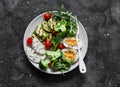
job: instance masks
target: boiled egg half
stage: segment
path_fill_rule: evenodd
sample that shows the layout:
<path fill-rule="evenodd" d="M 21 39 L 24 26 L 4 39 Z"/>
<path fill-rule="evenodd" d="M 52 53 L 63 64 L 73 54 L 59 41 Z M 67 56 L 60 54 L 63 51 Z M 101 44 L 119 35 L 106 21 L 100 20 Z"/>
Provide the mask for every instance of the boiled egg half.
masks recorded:
<path fill-rule="evenodd" d="M 68 38 L 64 38 L 63 41 L 64 46 L 70 48 L 76 49 L 77 47 L 77 39 L 73 37 L 66 37 Z"/>
<path fill-rule="evenodd" d="M 73 49 L 63 49 L 62 51 L 65 57 L 68 61 L 75 62 L 78 60 L 78 54 L 77 50 Z"/>

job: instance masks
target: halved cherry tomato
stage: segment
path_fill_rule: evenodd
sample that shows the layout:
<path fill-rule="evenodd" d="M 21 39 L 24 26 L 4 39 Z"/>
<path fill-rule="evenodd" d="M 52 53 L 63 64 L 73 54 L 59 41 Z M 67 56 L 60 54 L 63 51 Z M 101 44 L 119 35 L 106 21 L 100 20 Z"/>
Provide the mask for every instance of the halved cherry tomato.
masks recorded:
<path fill-rule="evenodd" d="M 51 45 L 50 40 L 48 38 L 44 43 L 45 48 L 46 50 L 50 49 Z"/>
<path fill-rule="evenodd" d="M 45 13 L 44 15 L 44 19 L 47 20 L 49 20 L 51 18 L 51 14 L 49 13 Z"/>
<path fill-rule="evenodd" d="M 52 36 L 55 36 L 56 35 L 56 31 L 54 29 L 52 32 Z"/>
<path fill-rule="evenodd" d="M 52 66 L 52 62 L 51 61 L 48 65 L 50 68 Z"/>
<path fill-rule="evenodd" d="M 33 39 L 30 37 L 27 39 L 27 45 L 31 46 L 32 44 Z"/>
<path fill-rule="evenodd" d="M 64 49 L 66 47 L 62 44 L 59 44 L 58 47 L 60 49 Z"/>

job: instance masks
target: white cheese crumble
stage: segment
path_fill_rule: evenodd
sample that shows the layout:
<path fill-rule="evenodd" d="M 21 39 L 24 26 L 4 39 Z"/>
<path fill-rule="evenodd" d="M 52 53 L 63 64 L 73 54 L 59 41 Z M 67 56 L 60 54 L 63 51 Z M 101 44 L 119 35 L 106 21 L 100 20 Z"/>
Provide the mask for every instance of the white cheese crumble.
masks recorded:
<path fill-rule="evenodd" d="M 33 40 L 32 47 L 27 46 L 26 53 L 28 57 L 31 61 L 35 63 L 39 63 L 41 59 L 45 59 L 46 55 L 45 54 L 45 50 L 44 46 L 37 38 L 33 38 Z"/>

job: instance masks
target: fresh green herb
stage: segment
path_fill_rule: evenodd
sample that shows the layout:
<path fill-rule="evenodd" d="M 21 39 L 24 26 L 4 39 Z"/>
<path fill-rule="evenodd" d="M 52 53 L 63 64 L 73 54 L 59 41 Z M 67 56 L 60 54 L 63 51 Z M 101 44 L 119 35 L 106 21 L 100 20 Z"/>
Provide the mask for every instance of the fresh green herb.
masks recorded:
<path fill-rule="evenodd" d="M 65 30 L 67 31 L 57 33 L 57 36 L 62 38 L 66 37 L 69 31 Z"/>
<path fill-rule="evenodd" d="M 72 13 L 68 11 L 67 12 L 63 12 L 64 6 L 62 5 L 63 6 L 59 8 L 57 12 L 53 13 L 55 12 L 51 12 L 51 13 L 55 19 L 56 18 L 58 20 L 63 20 L 70 21 L 71 15 Z"/>
<path fill-rule="evenodd" d="M 77 25 L 75 21 L 71 21 L 70 24 L 69 36 L 75 36 L 77 32 Z"/>
<path fill-rule="evenodd" d="M 64 35 L 66 31 L 69 37 L 70 36 L 75 36 L 77 32 L 77 26 L 76 21 L 73 17 L 72 19 L 72 13 L 68 11 L 67 12 L 63 12 L 64 6 L 60 7 L 62 8 L 59 8 L 57 12 L 52 12 L 53 18 L 56 18 L 54 19 L 58 20 L 56 26 L 55 24 L 54 29 L 58 32 L 58 36 L 59 35 L 62 35 L 60 34 L 59 33 L 64 32 Z"/>
<path fill-rule="evenodd" d="M 55 70 L 59 70 L 62 71 L 60 70 L 64 71 L 68 70 L 70 68 L 71 64 L 65 61 L 63 61 L 60 59 L 59 59 L 52 64 L 52 68 Z"/>

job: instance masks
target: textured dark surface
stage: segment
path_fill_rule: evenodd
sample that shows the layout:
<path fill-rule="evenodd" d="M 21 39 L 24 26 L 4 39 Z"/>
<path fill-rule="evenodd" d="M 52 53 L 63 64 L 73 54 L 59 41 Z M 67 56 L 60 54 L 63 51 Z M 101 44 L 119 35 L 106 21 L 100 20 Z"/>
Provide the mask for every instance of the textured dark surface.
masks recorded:
<path fill-rule="evenodd" d="M 0 87 L 120 87 L 120 0 L 0 0 Z M 89 40 L 89 45 L 85 60 L 87 68 L 87 73 L 85 74 L 80 74 L 78 68 L 78 67 L 74 70 L 73 71 L 68 73 L 64 76 L 60 75 L 51 75 L 43 73 L 34 68 L 28 61 L 25 55 L 22 42 L 23 42 L 23 38 L 24 32 L 27 26 L 32 19 L 36 16 L 46 11 L 53 10 L 58 10 L 56 9 L 62 5 L 60 4 L 64 4 L 65 8 L 65 10 L 69 10 L 73 12 L 73 14 L 78 16 L 79 19 L 84 26 L 87 32 Z"/>

